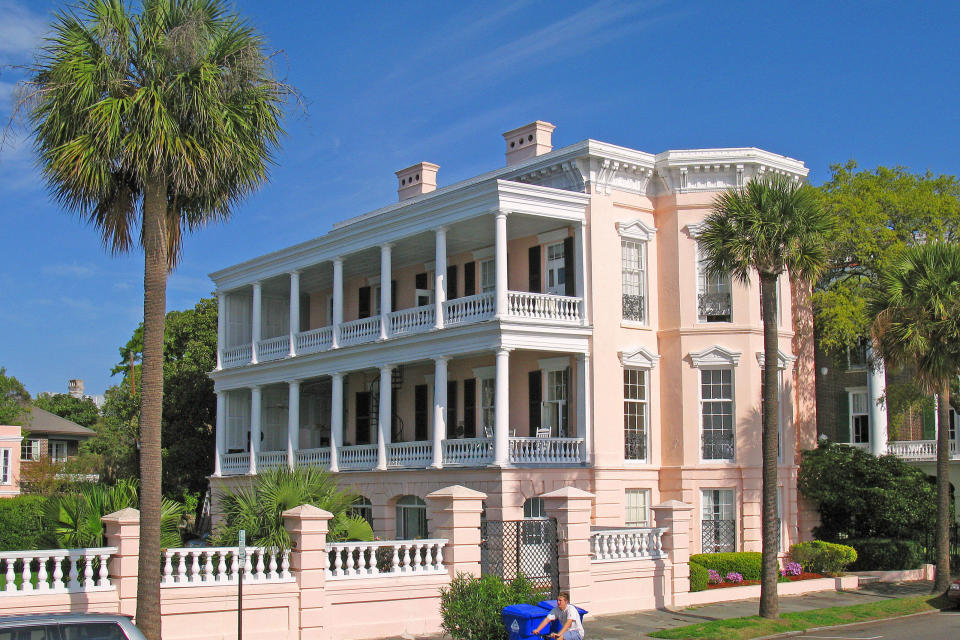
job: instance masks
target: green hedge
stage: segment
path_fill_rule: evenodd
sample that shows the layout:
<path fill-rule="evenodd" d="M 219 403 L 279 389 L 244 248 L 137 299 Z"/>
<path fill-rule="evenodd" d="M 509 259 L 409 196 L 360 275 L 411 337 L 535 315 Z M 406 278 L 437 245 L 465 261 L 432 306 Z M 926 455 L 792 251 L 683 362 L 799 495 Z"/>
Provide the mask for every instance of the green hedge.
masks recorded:
<path fill-rule="evenodd" d="M 10 551 L 44 549 L 54 548 L 55 544 L 48 533 L 44 520 L 45 506 L 48 498 L 34 495 L 23 495 L 0 499 L 0 551 Z"/>
<path fill-rule="evenodd" d="M 857 558 L 850 568 L 855 571 L 890 570 L 918 569 L 922 565 L 923 552 L 919 544 L 913 541 L 894 540 L 883 538 L 870 538 L 866 539 L 848 540 L 848 544 L 856 550 Z"/>
<path fill-rule="evenodd" d="M 486 575 L 478 578 L 465 574 L 458 574 L 450 583 L 449 587 L 441 588 L 441 602 L 440 607 L 443 630 L 452 637 L 461 640 L 507 640 L 508 635 L 501 618 L 501 611 L 506 605 L 523 603 L 534 604 L 549 595 L 535 589 L 531 582 L 522 575 L 508 582 L 495 575 Z"/>
<path fill-rule="evenodd" d="M 706 589 L 708 582 L 708 570 L 704 567 L 694 562 L 689 562 L 689 568 L 690 590 L 692 592 L 702 591 Z"/>
<path fill-rule="evenodd" d="M 692 554 L 690 558 L 691 563 L 696 563 L 707 569 L 712 569 L 718 572 L 722 577 L 733 571 L 741 574 L 744 580 L 760 580 L 762 557 L 761 552 L 729 552 L 727 553 Z"/>
<path fill-rule="evenodd" d="M 790 555 L 794 561 L 800 563 L 805 571 L 829 575 L 834 575 L 843 573 L 849 565 L 853 564 L 857 559 L 857 552 L 853 547 L 816 540 L 814 541 L 795 544 L 790 547 Z"/>

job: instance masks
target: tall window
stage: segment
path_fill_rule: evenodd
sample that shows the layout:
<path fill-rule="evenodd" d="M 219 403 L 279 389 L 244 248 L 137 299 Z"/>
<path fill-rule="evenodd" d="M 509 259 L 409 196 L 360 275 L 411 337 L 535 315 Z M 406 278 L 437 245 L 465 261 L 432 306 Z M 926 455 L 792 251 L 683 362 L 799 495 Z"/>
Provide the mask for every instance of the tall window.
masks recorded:
<path fill-rule="evenodd" d="M 643 489 L 626 489 L 626 511 L 625 526 L 632 527 L 649 526 L 649 490 Z"/>
<path fill-rule="evenodd" d="M 730 322 L 732 318 L 731 280 L 729 274 L 718 275 L 709 275 L 706 266 L 706 262 L 698 246 L 698 267 L 697 271 L 698 283 L 698 322 Z"/>
<path fill-rule="evenodd" d="M 702 515 L 702 526 L 701 549 L 702 553 L 732 552 L 736 550 L 736 525 L 734 505 L 734 491 L 730 489 L 709 489 L 701 491 Z"/>
<path fill-rule="evenodd" d="M 485 432 L 492 434 L 495 426 L 495 378 L 480 378 L 481 422 Z"/>
<path fill-rule="evenodd" d="M 38 460 L 41 456 L 41 439 L 30 438 L 32 439 L 24 439 L 21 444 L 21 460 L 26 461 Z"/>
<path fill-rule="evenodd" d="M 647 372 L 640 369 L 624 368 L 624 427 L 625 449 L 624 455 L 626 460 L 647 460 L 647 419 L 648 414 L 647 401 L 648 395 L 646 386 Z"/>
<path fill-rule="evenodd" d="M 701 369 L 701 410 L 702 432 L 702 456 L 704 460 L 734 460 L 734 419 L 732 369 Z"/>
<path fill-rule="evenodd" d="M 869 413 L 869 396 L 867 391 L 853 391 L 849 393 L 850 409 L 850 431 L 852 443 L 869 443 L 870 420 Z"/>
<path fill-rule="evenodd" d="M 547 370 L 546 375 L 546 397 L 544 405 L 546 424 L 551 430 L 551 434 L 560 437 L 567 437 L 568 421 L 567 389 L 569 376 L 567 368 L 555 370 Z"/>
<path fill-rule="evenodd" d="M 555 295 L 565 295 L 566 290 L 564 242 L 552 244 L 547 246 L 546 269 L 546 292 Z"/>
<path fill-rule="evenodd" d="M 9 448 L 0 449 L 0 484 L 6 485 L 11 483 L 11 473 L 10 469 L 11 463 L 11 451 Z"/>
<path fill-rule="evenodd" d="M 408 495 L 400 498 L 396 506 L 396 533 L 397 539 L 402 540 L 422 539 L 427 537 L 426 503 L 417 496 Z"/>
<path fill-rule="evenodd" d="M 65 462 L 67 459 L 68 446 L 66 441 L 49 441 L 48 445 L 49 449 L 49 454 L 52 460 L 56 462 Z"/>
<path fill-rule="evenodd" d="M 480 289 L 481 293 L 491 292 L 495 290 L 496 282 L 495 261 L 492 259 L 482 260 L 479 264 L 480 270 Z"/>
<path fill-rule="evenodd" d="M 637 322 L 645 322 L 646 318 L 645 309 L 645 244 L 634 240 L 621 239 L 622 257 L 622 319 Z"/>

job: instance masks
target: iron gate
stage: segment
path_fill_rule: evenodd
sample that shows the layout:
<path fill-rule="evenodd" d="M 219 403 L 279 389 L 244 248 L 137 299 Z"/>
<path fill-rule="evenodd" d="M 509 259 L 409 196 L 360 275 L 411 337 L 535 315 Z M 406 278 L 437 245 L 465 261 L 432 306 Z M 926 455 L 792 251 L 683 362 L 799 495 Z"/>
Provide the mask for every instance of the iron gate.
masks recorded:
<path fill-rule="evenodd" d="M 559 579 L 557 533 L 557 521 L 551 518 L 508 521 L 482 521 L 481 526 L 481 573 L 499 576 L 505 580 L 512 580 L 521 574 L 532 582 L 535 588 L 549 593 L 551 598 L 556 598 L 559 591 Z"/>

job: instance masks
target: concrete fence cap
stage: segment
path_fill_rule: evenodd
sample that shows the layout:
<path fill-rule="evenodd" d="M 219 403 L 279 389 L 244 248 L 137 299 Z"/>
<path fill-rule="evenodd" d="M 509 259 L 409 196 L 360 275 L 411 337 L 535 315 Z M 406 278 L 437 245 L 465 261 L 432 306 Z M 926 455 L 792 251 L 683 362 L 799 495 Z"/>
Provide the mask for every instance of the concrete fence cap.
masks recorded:
<path fill-rule="evenodd" d="M 487 494 L 469 488 L 461 485 L 453 485 L 447 487 L 441 488 L 426 495 L 427 498 L 465 498 L 470 499 L 483 500 L 487 498 Z"/>
<path fill-rule="evenodd" d="M 139 510 L 129 507 L 106 515 L 101 518 L 101 522 L 114 522 L 124 524 L 139 524 L 140 514 Z"/>
<path fill-rule="evenodd" d="M 328 520 L 333 518 L 333 514 L 327 511 L 312 505 L 304 504 L 284 511 L 281 515 L 285 518 L 298 518 L 304 520 Z"/>
<path fill-rule="evenodd" d="M 583 490 L 573 486 L 566 486 L 559 489 L 539 495 L 540 498 L 578 498 L 583 499 L 588 498 L 592 499 L 596 496 L 594 494 Z"/>

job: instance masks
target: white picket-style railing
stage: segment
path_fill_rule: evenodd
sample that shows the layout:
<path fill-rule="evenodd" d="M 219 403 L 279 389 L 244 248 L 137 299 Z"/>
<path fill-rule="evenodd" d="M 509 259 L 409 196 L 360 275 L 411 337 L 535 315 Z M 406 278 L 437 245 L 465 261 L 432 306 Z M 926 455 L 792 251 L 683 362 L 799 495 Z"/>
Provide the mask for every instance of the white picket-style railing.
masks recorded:
<path fill-rule="evenodd" d="M 443 465 L 479 466 L 485 465 L 493 460 L 493 440 L 489 438 L 463 438 L 459 439 L 449 439 L 443 441 Z"/>
<path fill-rule="evenodd" d="M 332 326 L 327 326 L 301 332 L 296 335 L 296 348 L 298 354 L 308 354 L 327 350 L 331 348 L 332 344 Z"/>
<path fill-rule="evenodd" d="M 197 548 L 177 548 L 167 549 L 164 554 L 161 586 L 166 587 L 227 584 L 237 582 L 239 571 L 239 547 L 199 547 Z M 248 547 L 244 569 L 244 582 L 258 583 L 277 582 L 289 582 L 295 580 L 290 571 L 289 551 L 256 547 Z"/>
<path fill-rule="evenodd" d="M 591 549 L 594 562 L 603 562 L 660 558 L 665 556 L 662 547 L 662 536 L 666 528 L 639 527 L 596 531 L 591 534 Z"/>
<path fill-rule="evenodd" d="M 510 437 L 509 442 L 510 463 L 519 464 L 535 464 L 578 463 L 583 460 L 584 438 L 552 438 L 524 437 Z"/>
<path fill-rule="evenodd" d="M 295 452 L 296 467 L 316 466 L 328 468 L 330 463 L 330 448 L 316 448 L 314 449 L 303 449 Z"/>
<path fill-rule="evenodd" d="M 346 346 L 370 342 L 376 340 L 380 334 L 380 315 L 346 322 L 339 325 L 340 334 L 339 341 L 339 346 Z"/>
<path fill-rule="evenodd" d="M 582 317 L 582 311 L 583 303 L 582 298 L 539 293 L 508 291 L 508 314 L 514 317 L 558 321 L 580 321 Z"/>
<path fill-rule="evenodd" d="M 284 335 L 260 340 L 257 344 L 258 361 L 264 362 L 281 359 L 288 356 L 290 346 L 289 335 Z"/>
<path fill-rule="evenodd" d="M 114 588 L 109 578 L 108 563 L 110 556 L 118 551 L 113 547 L 98 548 L 15 551 L 0 552 L 0 574 L 3 584 L 0 595 L 13 595 L 102 591 L 110 590 Z"/>
<path fill-rule="evenodd" d="M 228 453 L 221 455 L 221 473 L 227 475 L 234 475 L 247 473 L 249 469 L 249 453 Z"/>
<path fill-rule="evenodd" d="M 369 470 L 374 468 L 377 463 L 377 445 L 374 444 L 370 445 L 360 445 L 346 446 L 338 449 L 338 465 L 341 470 Z"/>
<path fill-rule="evenodd" d="M 245 365 L 251 362 L 251 344 L 242 345 L 224 348 L 221 353 L 221 364 L 225 367 L 229 367 Z"/>
<path fill-rule="evenodd" d="M 412 576 L 445 573 L 446 569 L 443 563 L 442 550 L 447 543 L 447 539 L 424 539 L 375 542 L 357 542 L 335 543 L 327 545 L 328 553 L 326 573 L 328 580 L 400 576 Z"/>
<path fill-rule="evenodd" d="M 888 453 L 906 460 L 921 461 L 931 461 L 936 459 L 937 453 L 937 444 L 936 440 L 917 440 L 915 441 L 889 441 L 887 449 Z M 955 439 L 950 442 L 950 455 L 951 459 L 960 459 L 960 449 Z"/>
<path fill-rule="evenodd" d="M 445 325 L 452 326 L 482 321 L 493 317 L 495 313 L 495 296 L 492 291 L 446 301 L 443 304 Z"/>
<path fill-rule="evenodd" d="M 435 305 L 425 305 L 416 307 L 398 310 L 389 314 L 391 331 L 391 335 L 397 336 L 428 331 L 435 325 Z"/>
<path fill-rule="evenodd" d="M 262 451 L 257 453 L 257 469 L 267 469 L 284 466 L 287 464 L 286 451 Z"/>
<path fill-rule="evenodd" d="M 430 441 L 415 441 L 413 442 L 402 442 L 392 443 L 387 445 L 387 465 L 391 468 L 423 468 L 431 464 L 432 460 L 432 445 Z"/>

